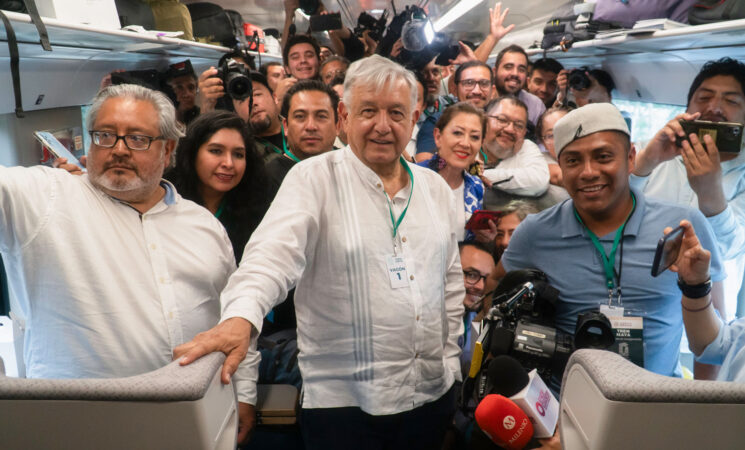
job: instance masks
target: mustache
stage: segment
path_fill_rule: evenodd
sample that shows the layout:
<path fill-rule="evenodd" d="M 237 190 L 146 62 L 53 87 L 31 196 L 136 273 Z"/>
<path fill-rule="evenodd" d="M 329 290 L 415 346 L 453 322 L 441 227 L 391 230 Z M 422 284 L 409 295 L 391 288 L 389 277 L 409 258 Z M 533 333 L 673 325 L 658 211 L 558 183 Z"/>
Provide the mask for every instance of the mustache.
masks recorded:
<path fill-rule="evenodd" d="M 138 173 L 136 166 L 132 164 L 125 158 L 114 156 L 111 160 L 106 162 L 103 167 L 104 170 L 108 170 L 108 169 L 117 167 L 118 168 L 124 168 L 132 170 Z"/>

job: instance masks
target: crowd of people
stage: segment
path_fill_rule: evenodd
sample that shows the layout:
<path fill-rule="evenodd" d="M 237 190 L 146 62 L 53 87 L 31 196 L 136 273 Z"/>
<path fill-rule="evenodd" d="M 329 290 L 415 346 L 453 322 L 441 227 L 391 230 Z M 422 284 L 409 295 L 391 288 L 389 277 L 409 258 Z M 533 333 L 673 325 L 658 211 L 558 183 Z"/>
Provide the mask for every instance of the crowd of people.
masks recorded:
<path fill-rule="evenodd" d="M 217 73 L 223 62 L 197 75 L 188 63 L 171 66 L 169 82 L 175 102 L 155 90 L 131 84 L 104 86 L 94 99 L 86 123 L 92 139 L 84 173 L 60 159 L 53 168 L 0 167 L 0 245 L 12 292 L 14 317 L 23 323 L 26 376 L 48 378 L 121 377 L 158 369 L 176 356 L 184 365 L 213 350 L 228 354 L 221 379 L 234 382 L 239 402 L 240 443 L 248 442 L 256 420 L 257 383 L 273 383 L 263 368 L 261 339 L 297 341 L 297 385 L 302 384 L 300 427 L 305 449 L 469 448 L 468 431 L 454 425 L 453 417 L 473 351 L 472 321 L 482 318 L 492 305 L 490 295 L 508 270 L 539 269 L 559 292 L 555 326 L 573 335 L 579 314 L 599 307 L 637 323 L 644 338 L 624 355 L 646 369 L 666 376 L 681 376 L 679 348 L 684 329 L 697 359 L 696 378 L 745 381 L 741 352 L 745 321 L 726 322 L 725 295 L 737 295 L 745 268 L 745 156 L 719 151 L 712 137 L 685 136 L 679 119 L 745 123 L 745 64 L 728 58 L 706 63 L 691 84 L 685 113 L 670 120 L 649 143 L 633 143 L 626 118 L 610 101 L 614 83 L 601 69 L 579 68 L 590 82 L 581 89 L 568 83 L 572 72 L 550 58 L 531 60 L 523 48 L 511 44 L 500 51 L 493 66 L 487 57 L 512 26 L 503 26 L 507 13 L 497 5 L 490 13 L 490 32 L 478 48 L 460 42 L 460 53 L 450 66 L 403 67 L 395 55 L 375 55 L 375 40 L 344 30 L 334 31 L 326 47 L 304 33 L 285 38 L 282 63 L 269 61 L 256 70 L 252 59 L 237 51 L 224 58 L 245 65 L 253 89 L 246 99 L 231 98 Z M 665 230 L 682 224 L 685 231 L 680 258 L 657 279 L 650 275 L 656 244 Z M 500 210 L 502 215 L 478 230 L 467 224 L 478 210 Z M 559 434 L 535 445 L 559 449 Z M 288 19 L 298 5 L 285 0 Z M 734 287 L 723 290 L 726 275 Z"/>

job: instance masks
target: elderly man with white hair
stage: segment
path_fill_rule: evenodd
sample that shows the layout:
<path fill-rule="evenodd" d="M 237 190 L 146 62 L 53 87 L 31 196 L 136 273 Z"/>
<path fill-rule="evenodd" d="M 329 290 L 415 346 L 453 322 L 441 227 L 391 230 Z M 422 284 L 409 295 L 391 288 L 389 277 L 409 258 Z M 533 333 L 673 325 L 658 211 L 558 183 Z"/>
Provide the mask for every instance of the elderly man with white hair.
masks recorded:
<path fill-rule="evenodd" d="M 298 328 L 299 365 L 304 382 L 301 425 L 307 449 L 390 448 L 425 449 L 438 448 L 454 411 L 454 382 L 460 378 L 458 337 L 462 334 L 464 285 L 455 233 L 454 201 L 451 190 L 436 173 L 410 164 L 401 157 L 415 123 L 416 82 L 412 73 L 388 59 L 374 56 L 354 62 L 347 71 L 340 113 L 350 143 L 347 147 L 302 161 L 290 170 L 265 218 L 248 243 L 240 265 L 222 295 L 224 323 L 183 348 L 185 364 L 209 350 L 246 349 L 243 340 L 255 340 L 264 316 L 296 285 L 295 303 Z"/>

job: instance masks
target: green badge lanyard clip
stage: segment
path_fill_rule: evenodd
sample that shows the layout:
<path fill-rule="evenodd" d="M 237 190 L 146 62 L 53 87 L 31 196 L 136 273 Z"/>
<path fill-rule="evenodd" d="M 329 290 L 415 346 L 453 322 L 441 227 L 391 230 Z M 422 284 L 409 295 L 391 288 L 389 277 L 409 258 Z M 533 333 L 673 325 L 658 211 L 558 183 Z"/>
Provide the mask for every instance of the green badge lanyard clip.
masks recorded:
<path fill-rule="evenodd" d="M 284 132 L 282 128 L 283 136 L 283 151 L 285 155 L 294 161 L 299 163 L 300 159 L 298 158 L 288 149 L 285 137 L 284 136 Z"/>
<path fill-rule="evenodd" d="M 393 231 L 392 235 L 394 242 L 394 255 L 396 249 L 395 240 L 397 233 L 397 231 L 405 216 L 409 206 L 413 192 L 414 188 L 414 181 L 412 172 L 401 155 L 399 161 L 406 171 L 411 181 L 411 190 L 405 207 L 400 216 L 396 220 L 394 217 L 391 201 L 386 193 L 385 195 L 388 205 Z"/>
<path fill-rule="evenodd" d="M 282 154 L 284 152 L 283 151 L 276 147 L 274 144 L 267 140 L 262 138 L 257 139 L 265 145 L 271 147 L 274 152 L 278 154 Z M 281 133 L 283 144 L 283 149 L 285 149 L 285 155 L 287 151 L 286 139 L 284 131 L 283 125 L 284 124 L 280 123 L 281 127 Z"/>
<path fill-rule="evenodd" d="M 618 306 L 622 306 L 620 281 L 621 277 L 623 250 L 623 234 L 625 227 L 635 210 L 636 202 L 633 192 L 631 193 L 632 201 L 632 209 L 624 222 L 617 230 L 611 250 L 610 255 L 607 255 L 604 248 L 597 237 L 583 222 L 575 207 L 574 212 L 575 216 L 579 222 L 586 230 L 594 246 L 600 254 L 603 264 L 609 296 L 608 306 L 612 306 L 614 289 L 617 292 Z M 620 242 L 621 248 L 621 252 L 618 272 L 615 271 L 615 257 Z"/>

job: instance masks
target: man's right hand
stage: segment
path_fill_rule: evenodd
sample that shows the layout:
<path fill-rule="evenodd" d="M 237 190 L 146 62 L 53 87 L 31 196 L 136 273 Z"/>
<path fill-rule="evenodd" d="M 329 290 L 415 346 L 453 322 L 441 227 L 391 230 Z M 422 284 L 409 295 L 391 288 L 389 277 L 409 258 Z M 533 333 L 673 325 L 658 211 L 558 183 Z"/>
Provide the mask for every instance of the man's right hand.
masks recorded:
<path fill-rule="evenodd" d="M 225 320 L 211 329 L 196 335 L 193 340 L 175 348 L 173 353 L 174 359 L 180 359 L 180 365 L 186 365 L 205 355 L 217 351 L 223 352 L 226 356 L 221 375 L 222 384 L 228 384 L 231 377 L 245 357 L 248 351 L 253 325 L 248 321 L 239 317 L 234 317 Z"/>
<path fill-rule="evenodd" d="M 286 93 L 292 86 L 299 81 L 295 78 L 291 76 L 279 81 L 277 85 L 276 89 L 274 93 L 276 103 L 281 106 L 283 98 Z"/>
<path fill-rule="evenodd" d="M 677 116 L 666 124 L 653 138 L 642 151 L 636 155 L 635 166 L 633 173 L 639 176 L 648 176 L 659 164 L 672 159 L 680 154 L 680 149 L 676 144 L 676 137 L 685 138 L 686 135 L 678 120 L 697 120 L 701 113 L 684 113 Z"/>
<path fill-rule="evenodd" d="M 196 103 L 200 109 L 200 113 L 203 113 L 214 110 L 218 99 L 222 98 L 224 96 L 225 92 L 222 81 L 217 75 L 218 71 L 215 67 L 210 67 L 201 74 L 198 81 L 198 85 Z"/>
<path fill-rule="evenodd" d="M 286 16 L 290 17 L 294 16 L 294 12 L 299 8 L 299 0 L 284 0 L 284 8 Z M 284 35 L 283 38 L 285 38 Z"/>

